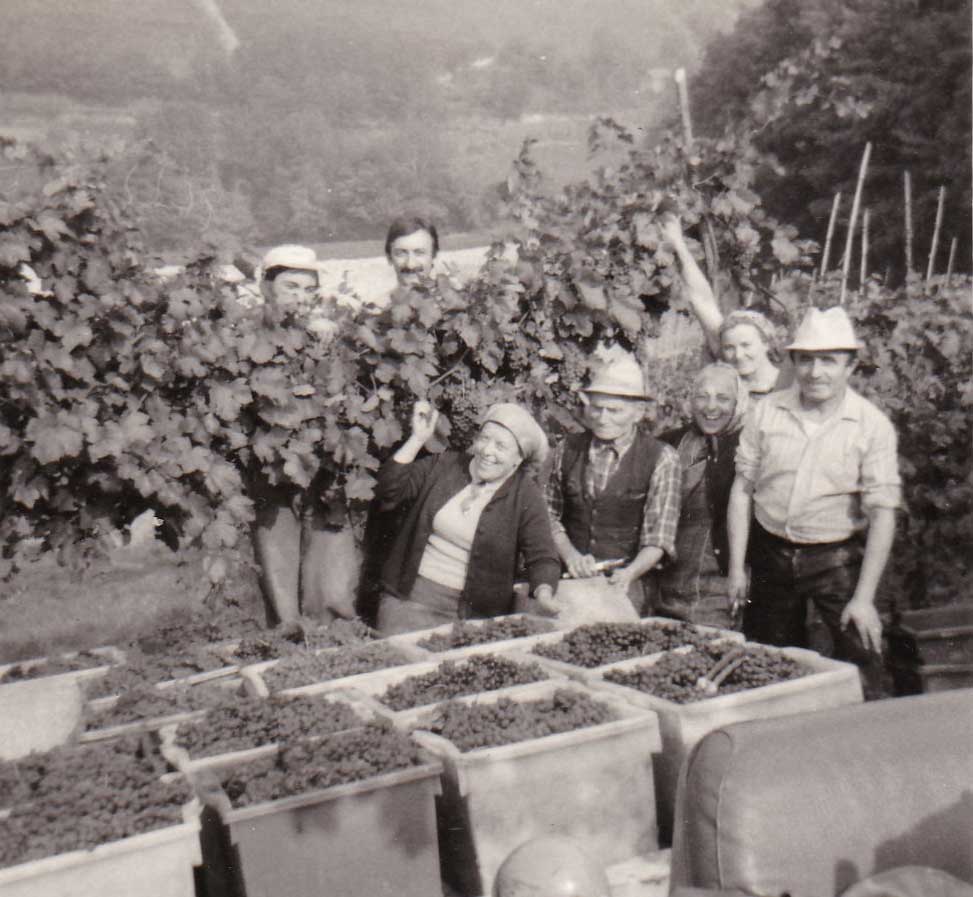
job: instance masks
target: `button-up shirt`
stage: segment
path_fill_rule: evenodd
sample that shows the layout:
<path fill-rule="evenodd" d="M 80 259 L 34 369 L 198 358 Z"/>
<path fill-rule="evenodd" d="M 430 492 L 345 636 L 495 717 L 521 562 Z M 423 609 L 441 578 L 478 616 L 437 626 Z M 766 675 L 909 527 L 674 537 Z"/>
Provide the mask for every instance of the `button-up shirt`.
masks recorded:
<path fill-rule="evenodd" d="M 842 541 L 867 528 L 868 516 L 873 508 L 897 508 L 901 501 L 901 482 L 898 469 L 895 431 L 889 419 L 874 405 L 849 387 L 840 405 L 831 416 L 818 425 L 805 426 L 810 416 L 802 409 L 797 385 L 770 395 L 755 406 L 742 431 L 736 455 L 736 474 L 744 479 L 753 496 L 755 516 L 760 525 L 773 534 L 790 541 L 809 544 Z"/>
<path fill-rule="evenodd" d="M 671 446 L 664 445 L 652 475 L 646 497 L 639 539 L 639 549 L 652 545 L 661 548 L 671 561 L 676 558 L 675 541 L 678 524 L 681 495 L 681 467 L 677 453 Z M 593 497 L 603 492 L 623 457 L 635 441 L 635 429 L 628 435 L 612 441 L 591 439 L 585 474 L 585 488 L 588 495 Z M 545 493 L 550 515 L 552 532 L 556 538 L 566 532 L 561 520 L 564 506 L 562 487 L 562 467 L 564 444 L 563 440 L 556 445 L 553 454 L 552 469 Z"/>

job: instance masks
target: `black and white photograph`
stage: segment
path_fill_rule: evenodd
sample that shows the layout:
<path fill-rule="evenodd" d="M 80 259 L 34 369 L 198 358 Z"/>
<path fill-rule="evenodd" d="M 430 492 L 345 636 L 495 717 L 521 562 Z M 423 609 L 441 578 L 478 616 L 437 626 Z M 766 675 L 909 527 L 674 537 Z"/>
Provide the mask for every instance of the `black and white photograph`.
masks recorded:
<path fill-rule="evenodd" d="M 0 5 L 0 896 L 38 897 L 973 897 L 973 0 L 170 0 L 1 0 Z"/>

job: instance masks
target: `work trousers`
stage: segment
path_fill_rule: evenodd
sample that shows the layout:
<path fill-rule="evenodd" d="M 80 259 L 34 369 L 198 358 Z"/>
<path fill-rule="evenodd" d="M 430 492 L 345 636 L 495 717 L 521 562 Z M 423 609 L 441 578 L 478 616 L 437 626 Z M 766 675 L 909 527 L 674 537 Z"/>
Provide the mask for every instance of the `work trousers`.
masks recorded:
<path fill-rule="evenodd" d="M 831 638 L 830 655 L 836 659 L 854 663 L 859 667 L 866 697 L 877 696 L 881 673 L 877 656 L 865 647 L 853 623 L 842 629 L 840 616 L 853 595 L 859 578 L 865 541 L 857 536 L 841 542 L 818 544 L 794 543 L 775 536 L 753 521 L 749 546 L 751 570 L 750 596 L 743 615 L 743 631 L 748 640 L 779 646 L 808 647 L 808 612 L 811 607 L 816 609 Z"/>

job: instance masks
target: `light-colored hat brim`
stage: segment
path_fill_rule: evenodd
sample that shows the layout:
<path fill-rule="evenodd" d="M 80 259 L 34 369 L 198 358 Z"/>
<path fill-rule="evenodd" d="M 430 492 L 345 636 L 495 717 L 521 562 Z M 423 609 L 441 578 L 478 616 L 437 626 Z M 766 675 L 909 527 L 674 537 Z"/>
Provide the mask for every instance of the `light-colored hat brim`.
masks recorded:
<path fill-rule="evenodd" d="M 601 395 L 645 401 L 650 401 L 653 397 L 641 391 L 630 391 L 621 389 L 589 388 L 582 388 L 580 392 L 587 395 Z"/>

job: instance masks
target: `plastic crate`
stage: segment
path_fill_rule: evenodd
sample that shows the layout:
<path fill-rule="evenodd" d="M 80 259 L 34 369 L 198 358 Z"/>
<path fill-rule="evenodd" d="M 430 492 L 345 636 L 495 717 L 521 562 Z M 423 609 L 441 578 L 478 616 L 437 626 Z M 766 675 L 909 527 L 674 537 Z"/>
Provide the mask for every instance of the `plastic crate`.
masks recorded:
<path fill-rule="evenodd" d="M 603 675 L 610 670 L 631 670 L 657 662 L 662 654 L 622 661 L 590 673 L 587 680 L 590 686 L 657 713 L 662 737 L 662 753 L 656 757 L 655 776 L 661 840 L 667 844 L 671 838 L 677 780 L 682 765 L 694 745 L 705 735 L 716 728 L 736 722 L 777 717 L 863 702 L 860 676 L 856 666 L 824 657 L 806 649 L 759 645 L 763 649 L 783 654 L 811 671 L 802 677 L 740 692 L 705 698 L 692 703 L 680 704 L 625 686 L 605 681 Z"/>
<path fill-rule="evenodd" d="M 413 676 L 420 676 L 433 672 L 446 662 L 462 663 L 470 657 L 461 657 L 426 661 L 405 666 L 394 667 L 363 674 L 343 680 L 346 690 L 371 706 L 377 714 L 398 723 L 402 719 L 408 720 L 416 710 L 435 707 L 439 702 L 399 711 L 392 709 L 381 702 L 380 697 L 391 686 Z M 485 653 L 492 653 L 519 664 L 536 663 L 536 659 L 531 658 L 514 647 Z M 515 692 L 532 683 L 523 683 L 492 692 L 480 692 L 479 695 Z M 547 680 L 560 680 L 564 677 L 541 666 Z M 280 694 L 307 693 L 307 689 L 295 689 Z"/>
<path fill-rule="evenodd" d="M 205 788 L 202 840 L 207 897 L 305 897 L 318 894 L 333 897 L 425 897 L 442 894 L 434 801 L 440 790 L 441 763 L 431 759 L 426 763 L 361 781 L 235 810 L 222 789 Z"/>
<path fill-rule="evenodd" d="M 973 602 L 957 604 L 902 613 L 890 628 L 888 634 L 892 664 L 905 667 L 911 664 L 973 665 Z"/>
<path fill-rule="evenodd" d="M 261 697 L 269 697 L 272 691 L 264 678 L 263 674 L 277 665 L 280 661 L 276 659 L 245 666 L 239 670 L 246 689 L 250 694 Z M 332 679 L 284 689 L 272 693 L 286 695 L 315 694 L 330 691 L 345 691 L 361 676 L 373 675 L 370 672 Z M 424 662 L 430 657 L 429 653 L 413 647 L 407 634 L 365 643 L 369 645 L 386 644 L 398 650 L 408 659 L 408 663 L 387 669 L 397 669 L 420 662 Z M 320 655 L 344 652 L 350 649 L 346 646 L 321 649 L 313 653 Z"/>
<path fill-rule="evenodd" d="M 510 851 L 528 839 L 554 833 L 577 838 L 597 861 L 608 866 L 658 849 L 652 758 L 662 747 L 657 715 L 607 694 L 598 694 L 572 680 L 535 683 L 459 700 L 465 703 L 491 703 L 503 696 L 521 702 L 544 699 L 560 688 L 581 692 L 612 708 L 617 718 L 604 724 L 511 744 L 462 752 L 446 739 L 418 730 L 412 737 L 443 761 L 443 794 L 439 804 L 440 849 L 446 881 L 462 895 L 490 894 L 497 869 Z M 395 725 L 419 728 L 432 717 L 432 708 L 401 713 Z"/>
<path fill-rule="evenodd" d="M 38 658 L 0 666 L 0 715 L 3 731 L 0 741 L 0 760 L 14 759 L 34 751 L 45 751 L 76 739 L 80 730 L 83 698 L 80 682 L 106 674 L 111 665 L 122 661 L 125 655 L 117 649 L 108 647 L 91 652 L 105 655 L 106 665 L 6 683 L 2 680 L 13 667 L 22 665 L 35 666 L 46 662 L 46 658 Z M 75 654 L 67 654 L 62 657 L 70 658 Z"/>
<path fill-rule="evenodd" d="M 507 616 L 481 620 L 469 620 L 463 621 L 466 625 L 475 626 L 487 625 L 496 620 L 531 620 L 543 625 L 548 630 L 532 635 L 437 651 L 419 644 L 430 636 L 447 635 L 451 630 L 454 624 L 446 624 L 434 628 L 407 633 L 396 637 L 430 657 L 438 660 L 447 659 L 456 659 L 482 653 L 494 653 L 514 647 L 526 650 L 532 645 L 556 633 L 554 621 L 528 614 L 513 614 Z"/>
<path fill-rule="evenodd" d="M 525 651 L 527 656 L 554 672 L 581 682 L 587 682 L 592 674 L 610 668 L 613 664 L 605 664 L 594 667 L 583 667 L 533 653 L 533 648 L 542 644 L 557 644 L 579 626 L 570 630 L 556 632 L 537 637 Z M 692 629 L 701 634 L 710 634 L 713 640 L 726 639 L 743 643 L 745 638 L 742 633 L 699 624 L 690 624 Z M 639 620 L 637 625 L 647 628 L 675 625 L 679 622 L 668 618 L 649 617 Z M 644 659 L 655 655 L 649 654 L 632 660 Z"/>
<path fill-rule="evenodd" d="M 162 727 L 159 731 L 162 754 L 172 766 L 184 773 L 191 774 L 207 769 L 220 769 L 246 762 L 276 753 L 279 747 L 277 743 L 256 744 L 248 748 L 203 756 L 193 756 L 188 750 L 177 743 L 178 730 L 181 723 L 177 722 Z M 326 698 L 349 705 L 359 718 L 359 724 L 364 723 L 375 716 L 372 706 L 364 703 L 356 696 L 340 693 L 328 692 Z M 185 722 L 201 726 L 207 725 L 207 718 L 203 716 Z"/>
<path fill-rule="evenodd" d="M 182 823 L 101 845 L 89 850 L 79 850 L 0 869 L 0 892 L 6 897 L 128 897 L 136 892 L 141 897 L 196 897 L 194 866 L 201 864 L 199 805 L 194 802 L 184 808 Z"/>

